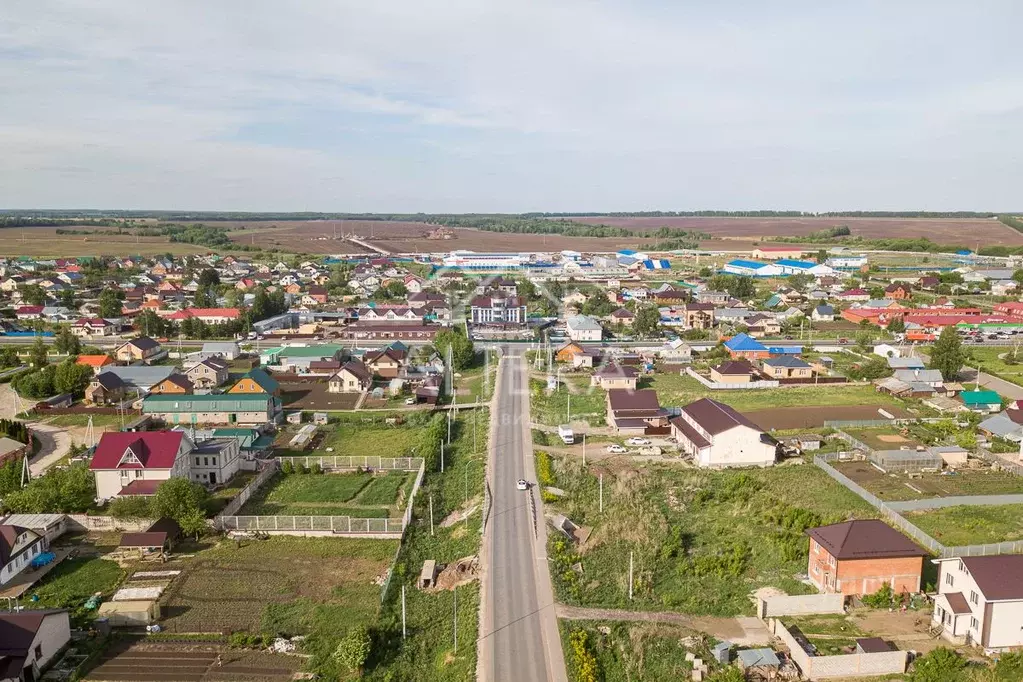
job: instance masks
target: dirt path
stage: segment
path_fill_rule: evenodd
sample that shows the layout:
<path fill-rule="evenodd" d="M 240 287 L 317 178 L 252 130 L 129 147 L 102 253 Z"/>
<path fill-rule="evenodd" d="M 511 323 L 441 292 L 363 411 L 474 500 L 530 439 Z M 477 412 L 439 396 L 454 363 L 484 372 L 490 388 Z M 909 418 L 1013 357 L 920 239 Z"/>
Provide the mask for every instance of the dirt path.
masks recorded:
<path fill-rule="evenodd" d="M 637 622 L 652 622 L 674 624 L 711 635 L 719 639 L 729 641 L 738 646 L 759 646 L 768 644 L 770 636 L 764 624 L 758 619 L 751 617 L 723 618 L 719 617 L 700 617 L 671 612 L 653 612 L 577 607 L 560 604 L 556 604 L 556 613 L 559 618 L 569 620 L 603 620 Z"/>

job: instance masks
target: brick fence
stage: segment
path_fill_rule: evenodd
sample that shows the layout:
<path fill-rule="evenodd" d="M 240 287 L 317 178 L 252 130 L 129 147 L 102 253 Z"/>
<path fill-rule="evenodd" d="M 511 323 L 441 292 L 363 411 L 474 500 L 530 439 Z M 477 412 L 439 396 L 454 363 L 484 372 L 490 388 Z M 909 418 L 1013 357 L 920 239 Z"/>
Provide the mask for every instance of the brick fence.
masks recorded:
<path fill-rule="evenodd" d="M 810 653 L 800 640 L 787 629 L 781 621 L 771 618 L 767 623 L 769 631 L 781 640 L 789 648 L 790 656 L 805 677 L 812 680 L 858 676 L 880 676 L 905 673 L 908 662 L 908 651 L 894 651 L 874 653 L 860 653 L 826 656 L 817 656 Z"/>

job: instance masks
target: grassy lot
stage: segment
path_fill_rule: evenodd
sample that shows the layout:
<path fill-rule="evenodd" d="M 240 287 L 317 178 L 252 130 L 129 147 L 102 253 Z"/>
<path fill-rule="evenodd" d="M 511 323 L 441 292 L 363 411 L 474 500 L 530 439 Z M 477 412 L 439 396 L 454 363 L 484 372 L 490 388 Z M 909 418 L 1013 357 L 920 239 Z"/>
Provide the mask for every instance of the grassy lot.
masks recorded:
<path fill-rule="evenodd" d="M 580 655 L 576 651 L 580 647 L 594 658 L 599 679 L 605 682 L 628 682 L 634 680 L 677 680 L 690 679 L 691 665 L 684 660 L 687 649 L 680 644 L 681 638 L 698 635 L 681 627 L 663 624 L 586 621 L 560 621 L 559 625 L 569 678 L 575 682 L 583 682 L 585 678 L 580 675 Z M 705 661 L 711 661 L 709 650 L 703 645 L 693 651 Z M 605 628 L 606 635 L 597 628 Z"/>
<path fill-rule="evenodd" d="M 545 380 L 530 379 L 531 411 L 532 420 L 540 424 L 557 425 L 566 423 L 571 407 L 571 419 L 586 421 L 592 426 L 604 425 L 606 413 L 606 395 L 604 390 L 590 387 L 588 378 L 563 377 L 563 383 L 556 392 L 547 393 Z"/>
<path fill-rule="evenodd" d="M 342 679 L 330 657 L 348 628 L 362 624 L 370 627 L 378 615 L 381 589 L 373 581 L 385 573 L 397 547 L 397 541 L 360 539 L 276 537 L 261 541 L 223 542 L 214 548 L 202 552 L 182 566 L 184 571 L 162 598 L 166 629 L 170 632 L 206 632 L 227 633 L 236 631 L 307 636 L 303 651 L 312 654 L 310 667 L 319 670 L 326 679 Z"/>
<path fill-rule="evenodd" d="M 999 355 L 1007 354 L 1011 357 L 1014 351 L 1012 347 L 972 347 L 968 347 L 968 353 L 971 359 L 967 361 L 967 367 L 978 367 L 983 371 L 1019 385 L 1023 385 L 1023 350 L 1018 355 L 1018 363 L 1009 365 L 1004 359 L 999 358 Z"/>
<path fill-rule="evenodd" d="M 498 363 L 497 359 L 493 352 L 485 351 L 476 354 L 475 360 L 472 366 L 458 371 L 454 379 L 458 402 L 474 402 L 478 400 L 487 400 L 492 396 Z M 484 374 L 486 366 L 485 352 L 490 352 L 489 379 L 489 386 L 484 388 Z"/>
<path fill-rule="evenodd" d="M 817 650 L 818 655 L 835 655 L 849 653 L 849 648 L 855 646 L 857 638 L 871 636 L 846 616 L 837 615 L 816 615 L 796 617 L 785 617 L 781 619 L 788 628 L 797 628 Z"/>
<path fill-rule="evenodd" d="M 451 445 L 447 450 L 445 473 L 429 472 L 416 499 L 414 521 L 407 534 L 395 567 L 395 576 L 383 606 L 374 641 L 374 646 L 364 677 L 379 682 L 395 680 L 466 681 L 475 679 L 479 599 L 478 583 L 474 582 L 457 588 L 459 653 L 453 652 L 455 595 L 452 591 L 422 592 L 414 586 L 424 560 L 431 559 L 444 564 L 479 552 L 481 515 L 478 510 L 465 522 L 441 528 L 438 521 L 464 506 L 467 480 L 470 504 L 481 502 L 487 444 L 488 411 L 480 410 L 477 426 L 477 447 L 473 447 L 472 414 L 462 413 L 456 421 Z M 406 585 L 408 639 L 401 638 L 401 584 Z M 436 522 L 435 534 L 431 536 L 428 518 L 431 495 Z"/>
<path fill-rule="evenodd" d="M 140 237 L 136 242 L 136 237 L 129 235 L 114 236 L 110 235 L 57 235 L 54 228 L 26 228 L 21 230 L 11 229 L 11 235 L 5 235 L 3 256 L 30 256 L 48 258 L 67 258 L 85 256 L 155 256 L 169 253 L 176 256 L 210 253 L 210 249 L 206 247 L 171 241 L 166 237 Z"/>
<path fill-rule="evenodd" d="M 835 468 L 881 499 L 895 501 L 967 495 L 1023 494 L 1023 478 L 1009 473 L 990 470 L 962 470 L 953 474 L 927 473 L 916 475 L 912 478 L 905 474 L 884 474 L 866 462 L 835 462 Z"/>
<path fill-rule="evenodd" d="M 397 427 L 388 425 L 380 418 L 367 418 L 364 422 L 353 418 L 336 425 L 332 424 L 326 427 L 328 432 L 320 449 L 333 446 L 334 452 L 325 454 L 349 456 L 369 455 L 387 457 L 399 457 L 410 456 L 410 450 L 417 444 L 418 434 L 415 425 Z"/>
<path fill-rule="evenodd" d="M 112 426 L 120 426 L 122 418 L 117 415 L 103 414 L 64 414 L 43 419 L 42 421 L 49 425 L 61 427 L 84 427 L 88 425 L 89 419 L 91 415 L 95 427 Z M 131 414 L 123 418 L 125 425 L 134 418 Z"/>
<path fill-rule="evenodd" d="M 995 543 L 1023 539 L 1023 505 L 994 505 L 990 506 L 958 506 L 923 512 L 912 512 L 906 515 L 911 522 L 946 546 L 961 546 L 965 545 Z"/>
<path fill-rule="evenodd" d="M 711 397 L 740 411 L 751 411 L 765 409 L 800 406 L 837 405 L 885 405 L 904 406 L 903 402 L 890 396 L 878 393 L 871 385 L 855 384 L 851 385 L 813 386 L 759 390 L 712 391 L 707 389 L 694 378 L 673 373 L 659 373 L 642 378 L 639 387 L 656 389 L 661 405 L 684 405 L 704 397 Z"/>
<path fill-rule="evenodd" d="M 555 485 L 569 491 L 567 497 L 552 505 L 576 523 L 593 529 L 585 546 L 577 550 L 552 533 L 549 552 L 556 589 L 561 600 L 577 605 L 677 610 L 698 615 L 735 615 L 753 611 L 747 594 L 760 586 L 772 585 L 793 594 L 808 592 L 808 588 L 793 577 L 806 571 L 807 539 L 801 534 L 806 527 L 850 518 L 874 516 L 871 506 L 809 464 L 760 470 L 709 471 L 660 467 L 641 468 L 625 460 L 607 460 L 585 472 L 578 460 L 555 459 Z M 630 551 L 635 557 L 634 601 L 628 602 L 628 567 Z M 604 514 L 598 513 L 598 476 L 604 473 Z M 583 575 L 571 568 L 581 562 Z"/>
<path fill-rule="evenodd" d="M 255 494 L 240 511 L 240 515 L 292 516 L 348 516 L 382 518 L 400 515 L 398 495 L 412 477 L 411 473 L 398 471 L 378 474 L 367 473 L 311 474 L 296 473 L 278 476 Z"/>
<path fill-rule="evenodd" d="M 30 604 L 34 608 L 69 608 L 75 620 L 88 621 L 93 613 L 85 611 L 82 607 L 89 597 L 96 593 L 101 593 L 105 598 L 110 596 L 126 574 L 116 562 L 99 558 L 83 558 L 76 557 L 66 559 L 46 575 L 43 580 L 29 591 L 26 596 L 38 595 L 39 600 Z"/>

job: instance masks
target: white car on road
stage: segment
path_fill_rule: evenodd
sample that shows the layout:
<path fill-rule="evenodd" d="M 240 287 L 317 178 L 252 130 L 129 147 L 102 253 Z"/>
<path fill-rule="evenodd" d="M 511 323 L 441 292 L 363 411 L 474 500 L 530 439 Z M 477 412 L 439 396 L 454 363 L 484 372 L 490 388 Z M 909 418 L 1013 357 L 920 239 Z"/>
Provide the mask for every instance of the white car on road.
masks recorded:
<path fill-rule="evenodd" d="M 652 442 L 648 439 L 636 437 L 632 437 L 627 440 L 625 444 L 632 446 L 641 446 L 648 445 Z"/>
<path fill-rule="evenodd" d="M 523 491 L 528 490 L 529 485 L 527 481 L 523 479 L 519 479 L 517 482 L 517 489 Z"/>
<path fill-rule="evenodd" d="M 612 444 L 608 445 L 606 449 L 608 453 L 615 454 L 623 454 L 627 452 L 626 448 L 618 444 Z"/>

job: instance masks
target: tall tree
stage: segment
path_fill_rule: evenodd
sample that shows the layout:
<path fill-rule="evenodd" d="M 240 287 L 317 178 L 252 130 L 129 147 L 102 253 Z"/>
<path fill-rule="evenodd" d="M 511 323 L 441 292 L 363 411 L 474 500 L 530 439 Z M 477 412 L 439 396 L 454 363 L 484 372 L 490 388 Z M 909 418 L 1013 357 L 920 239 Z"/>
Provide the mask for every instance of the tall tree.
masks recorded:
<path fill-rule="evenodd" d="M 442 331 L 437 334 L 434 341 L 434 345 L 446 363 L 448 347 L 451 347 L 453 369 L 464 369 L 472 365 L 475 357 L 474 343 L 465 334 L 462 327 L 454 327 Z"/>
<path fill-rule="evenodd" d="M 48 363 L 48 353 L 47 346 L 41 336 L 37 336 L 30 353 L 30 362 L 34 368 L 39 369 L 45 367 Z"/>
<path fill-rule="evenodd" d="M 69 358 L 57 365 L 54 376 L 54 389 L 59 393 L 71 393 L 77 396 L 81 396 L 91 380 L 92 372 L 88 366 L 78 364 L 75 360 Z"/>
<path fill-rule="evenodd" d="M 61 326 L 61 327 L 55 338 L 55 348 L 58 353 L 70 355 L 77 355 L 81 353 L 81 344 L 79 338 L 73 334 L 67 326 Z"/>
<path fill-rule="evenodd" d="M 939 370 L 946 381 L 951 381 L 955 379 L 965 363 L 966 359 L 966 353 L 962 346 L 961 340 L 954 327 L 948 326 L 943 329 L 930 354 L 930 368 Z"/>
<path fill-rule="evenodd" d="M 24 303 L 28 305 L 45 305 L 47 297 L 46 292 L 37 284 L 23 285 L 20 290 Z"/>
<path fill-rule="evenodd" d="M 102 318 L 118 318 L 122 316 L 122 302 L 124 298 L 124 293 L 118 288 L 107 288 L 102 291 L 99 298 L 99 313 Z"/>
<path fill-rule="evenodd" d="M 643 336 L 647 336 L 655 334 L 660 324 L 660 314 L 658 310 L 655 306 L 642 306 L 636 313 L 633 327 L 637 334 Z"/>

